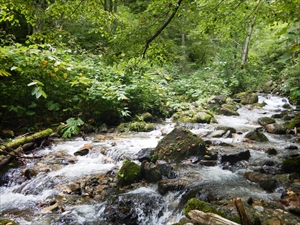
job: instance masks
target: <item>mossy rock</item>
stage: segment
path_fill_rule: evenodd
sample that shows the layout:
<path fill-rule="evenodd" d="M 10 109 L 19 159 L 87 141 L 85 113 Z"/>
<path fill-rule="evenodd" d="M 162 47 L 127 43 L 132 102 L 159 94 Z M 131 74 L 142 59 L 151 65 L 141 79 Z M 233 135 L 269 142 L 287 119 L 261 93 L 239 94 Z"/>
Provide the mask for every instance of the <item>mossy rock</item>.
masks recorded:
<path fill-rule="evenodd" d="M 252 131 L 246 134 L 245 137 L 245 138 L 249 138 L 248 139 L 260 142 L 264 142 L 269 140 L 268 139 L 262 131 L 256 130 L 254 131 Z"/>
<path fill-rule="evenodd" d="M 208 124 L 212 123 L 216 123 L 216 121 L 213 113 L 207 110 L 201 108 L 199 109 L 198 107 L 198 109 L 183 111 L 178 112 L 174 114 L 172 119 L 176 122 L 191 123 L 208 123 Z"/>
<path fill-rule="evenodd" d="M 176 162 L 179 162 L 191 156 L 204 156 L 206 151 L 205 142 L 199 137 L 187 129 L 180 127 L 175 128 L 168 134 L 162 139 L 161 139 L 156 147 L 154 152 L 151 157 L 153 161 L 160 160 L 172 160 Z"/>
<path fill-rule="evenodd" d="M 234 105 L 226 104 L 224 104 L 220 107 L 222 108 L 220 108 L 215 111 L 219 114 L 225 115 L 228 116 L 233 116 L 231 115 L 236 116 L 234 115 L 239 116 L 239 114 L 240 113 L 236 112 L 236 109 Z"/>
<path fill-rule="evenodd" d="M 0 225 L 5 225 L 9 224 L 10 225 L 17 225 L 19 224 L 14 221 L 9 219 L 1 218 L 0 219 Z"/>
<path fill-rule="evenodd" d="M 258 102 L 258 95 L 256 93 L 242 92 L 237 94 L 236 93 L 235 98 L 237 98 L 241 100 L 241 102 L 240 103 L 244 105 L 249 104 L 253 104 Z"/>
<path fill-rule="evenodd" d="M 142 177 L 141 172 L 141 167 L 135 163 L 127 160 L 125 160 L 122 166 L 117 174 L 118 181 L 118 185 L 121 187 L 129 185 L 136 182 L 140 181 Z"/>
<path fill-rule="evenodd" d="M 267 124 L 271 124 L 276 122 L 274 118 L 266 117 L 262 117 L 258 119 L 258 123 L 263 126 L 266 126 Z"/>
<path fill-rule="evenodd" d="M 282 163 L 282 167 L 281 167 L 284 172 L 289 173 L 294 173 L 292 172 L 300 173 L 300 158 L 299 156 L 297 157 L 293 157 L 285 159 Z"/>
<path fill-rule="evenodd" d="M 291 121 L 287 124 L 287 128 L 289 129 L 293 129 L 295 127 L 299 128 L 300 126 L 300 115 L 298 115 L 298 116 L 290 120 Z"/>
<path fill-rule="evenodd" d="M 209 212 L 220 215 L 220 216 L 224 217 L 224 214 L 221 212 L 215 209 L 214 207 L 210 206 L 204 202 L 200 200 L 194 198 L 190 198 L 192 199 L 189 199 L 187 203 L 186 203 L 184 207 L 183 214 L 188 217 L 188 212 L 190 212 L 192 210 L 198 210 L 207 213 Z"/>
<path fill-rule="evenodd" d="M 154 125 L 151 123 L 147 123 L 143 121 L 135 121 L 133 122 L 126 123 L 122 123 L 118 126 L 117 130 L 120 132 L 127 132 L 131 131 L 142 132 L 146 132 L 154 130 Z"/>

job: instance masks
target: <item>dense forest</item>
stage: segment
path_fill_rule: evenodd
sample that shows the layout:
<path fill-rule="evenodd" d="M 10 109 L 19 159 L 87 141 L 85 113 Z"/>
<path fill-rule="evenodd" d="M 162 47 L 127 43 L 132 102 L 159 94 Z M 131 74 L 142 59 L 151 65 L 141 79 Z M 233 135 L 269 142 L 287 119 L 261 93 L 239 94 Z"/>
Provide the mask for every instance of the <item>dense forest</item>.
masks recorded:
<path fill-rule="evenodd" d="M 213 95 L 222 95 L 229 96 L 242 91 L 254 92 L 266 89 L 266 84 L 272 87 L 273 91 L 289 98 L 292 103 L 300 105 L 300 2 L 296 0 L 220 0 L 216 1 L 202 0 L 155 0 L 151 1 L 139 0 L 24 0 L 12 1 L 0 0 L 0 130 L 10 130 L 16 132 L 34 131 L 48 127 L 58 126 L 62 122 L 78 125 L 87 124 L 97 128 L 103 124 L 114 125 L 137 118 L 143 113 L 148 112 L 160 118 L 165 118 L 180 109 L 184 109 L 191 102 L 201 102 Z"/>

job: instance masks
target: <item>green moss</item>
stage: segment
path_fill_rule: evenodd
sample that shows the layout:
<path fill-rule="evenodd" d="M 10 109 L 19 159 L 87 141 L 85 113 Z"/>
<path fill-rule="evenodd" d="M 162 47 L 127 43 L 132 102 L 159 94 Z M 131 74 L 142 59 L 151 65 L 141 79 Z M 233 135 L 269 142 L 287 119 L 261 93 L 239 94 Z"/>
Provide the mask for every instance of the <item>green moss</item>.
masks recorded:
<path fill-rule="evenodd" d="M 118 185 L 122 187 L 123 186 L 129 185 L 135 182 L 137 182 L 141 180 L 141 170 L 140 166 L 131 161 L 125 160 L 117 175 L 118 181 Z"/>
<path fill-rule="evenodd" d="M 17 223 L 12 220 L 7 219 L 3 218 L 1 218 L 0 221 L 0 225 L 4 225 L 8 224 L 13 225 L 19 225 Z"/>
<path fill-rule="evenodd" d="M 233 217 L 226 217 L 224 213 L 219 211 L 213 207 L 200 200 L 194 198 L 190 198 L 186 204 L 185 204 L 183 212 L 186 217 L 189 217 L 188 214 L 189 211 L 194 210 L 198 210 L 203 212 L 208 213 L 208 212 L 216 214 L 225 218 L 232 221 L 240 224 L 241 223 L 240 218 L 239 216 Z"/>
<path fill-rule="evenodd" d="M 185 203 L 184 209 L 183 211 L 184 215 L 188 217 L 188 212 L 192 210 L 197 210 L 202 211 L 206 213 L 209 212 L 220 215 L 220 216 L 224 217 L 224 214 L 221 212 L 220 212 L 213 207 L 208 205 L 204 202 L 200 200 L 194 198 L 190 198 L 186 204 Z"/>
<path fill-rule="evenodd" d="M 125 132 L 134 131 L 141 132 L 145 132 L 149 131 L 154 130 L 154 125 L 151 123 L 147 123 L 143 121 L 136 121 L 127 123 L 122 123 L 118 126 L 117 130 L 120 132 Z"/>
<path fill-rule="evenodd" d="M 295 127 L 300 127 L 300 116 L 298 116 L 296 117 L 291 120 L 290 121 L 287 125 L 287 128 L 292 129 Z"/>
<path fill-rule="evenodd" d="M 166 159 L 173 160 L 179 162 L 191 156 L 204 156 L 206 148 L 205 147 L 205 142 L 201 138 L 194 134 L 190 131 L 181 127 L 172 130 L 169 134 L 159 141 L 158 145 L 155 149 L 155 153 L 157 154 L 157 159 L 166 160 Z"/>

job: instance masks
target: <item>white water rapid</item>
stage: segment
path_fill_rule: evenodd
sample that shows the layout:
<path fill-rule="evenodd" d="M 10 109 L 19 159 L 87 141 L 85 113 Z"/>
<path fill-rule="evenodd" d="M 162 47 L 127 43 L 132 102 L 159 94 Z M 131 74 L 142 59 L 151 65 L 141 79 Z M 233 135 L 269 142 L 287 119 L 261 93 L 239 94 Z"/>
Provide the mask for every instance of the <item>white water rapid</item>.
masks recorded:
<path fill-rule="evenodd" d="M 118 134 L 109 134 L 101 141 L 96 134 L 85 139 L 79 138 L 65 141 L 57 139 L 52 147 L 39 150 L 28 156 L 35 159 L 28 160 L 26 165 L 8 171 L 2 178 L 2 185 L 0 189 L 0 207 L 1 217 L 11 218 L 22 225 L 47 225 L 80 224 L 84 225 L 95 224 L 107 224 L 102 218 L 106 205 L 105 201 L 84 200 L 86 198 L 74 198 L 72 203 L 66 201 L 63 211 L 43 211 L 42 203 L 60 196 L 63 202 L 65 197 L 61 195 L 64 184 L 77 181 L 82 177 L 92 174 L 104 174 L 121 166 L 124 159 L 129 159 L 137 161 L 137 154 L 143 148 L 154 148 L 162 137 L 161 129 L 168 133 L 176 126 L 172 122 L 167 122 L 163 124 L 157 124 L 155 131 L 144 133 Z M 283 105 L 288 102 L 287 99 L 274 96 L 261 96 L 258 101 L 267 103 L 265 107 L 251 109 L 246 106 L 238 110 L 239 116 L 215 116 L 219 124 L 190 124 L 188 128 L 196 134 L 203 137 L 210 132 L 218 125 L 222 125 L 235 128 L 240 134 L 231 138 L 212 138 L 212 140 L 233 144 L 240 148 L 248 147 L 251 153 L 251 157 L 248 163 L 255 167 L 255 162 L 269 159 L 268 156 L 260 151 L 253 150 L 253 148 L 265 148 L 276 147 L 279 151 L 289 144 L 285 136 L 266 134 L 270 141 L 262 144 L 246 143 L 241 141 L 246 133 L 260 126 L 257 122 L 258 118 L 272 115 L 283 110 Z M 195 185 L 207 182 L 210 186 L 232 195 L 241 196 L 251 193 L 256 198 L 270 200 L 280 197 L 280 192 L 268 193 L 249 183 L 243 177 L 244 171 L 252 171 L 251 167 L 240 169 L 235 171 L 223 170 L 219 164 L 211 167 L 196 165 L 191 165 L 184 167 L 179 166 L 176 170 L 177 174 Z M 145 213 L 141 208 L 138 219 L 139 224 L 156 225 L 172 224 L 178 222 L 182 215 L 181 211 L 177 211 L 177 207 L 180 202 L 182 192 L 170 192 L 163 197 L 158 193 L 156 184 L 151 184 L 123 193 L 120 197 L 127 195 L 143 195 L 149 198 L 158 198 L 161 202 L 159 207 L 151 209 L 151 213 Z M 74 153 L 84 145 L 93 143 L 93 147 L 88 155 L 75 157 Z M 21 174 L 27 168 L 38 170 L 37 175 L 27 179 Z M 231 151 L 233 147 L 223 147 L 220 151 Z"/>

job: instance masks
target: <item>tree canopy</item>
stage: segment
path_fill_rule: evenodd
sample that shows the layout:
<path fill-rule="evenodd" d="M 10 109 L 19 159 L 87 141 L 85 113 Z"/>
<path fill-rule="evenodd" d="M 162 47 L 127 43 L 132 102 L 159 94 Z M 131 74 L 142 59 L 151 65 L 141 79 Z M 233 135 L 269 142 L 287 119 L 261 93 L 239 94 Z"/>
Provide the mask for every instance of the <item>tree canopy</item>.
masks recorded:
<path fill-rule="evenodd" d="M 177 109 L 182 102 L 199 100 L 213 94 L 224 94 L 229 95 L 242 90 L 255 90 L 268 80 L 277 81 L 283 94 L 288 96 L 297 104 L 300 100 L 299 74 L 300 30 L 300 2 L 296 0 L 283 1 L 255 0 L 220 0 L 216 1 L 202 0 L 155 0 L 151 1 L 133 0 L 26 0 L 12 1 L 0 0 L 0 74 L 1 84 L 0 128 L 38 126 L 38 124 L 52 124 L 73 117 L 79 117 L 86 121 L 95 121 L 98 125 L 104 122 L 114 124 L 148 110 L 157 115 L 168 116 L 170 112 Z"/>

